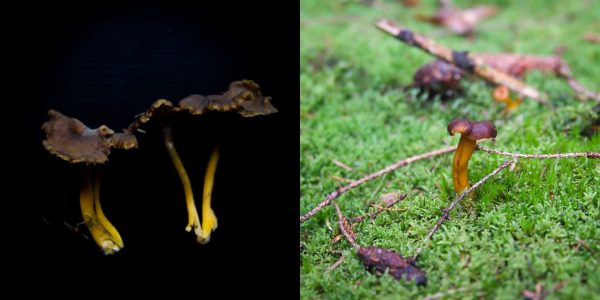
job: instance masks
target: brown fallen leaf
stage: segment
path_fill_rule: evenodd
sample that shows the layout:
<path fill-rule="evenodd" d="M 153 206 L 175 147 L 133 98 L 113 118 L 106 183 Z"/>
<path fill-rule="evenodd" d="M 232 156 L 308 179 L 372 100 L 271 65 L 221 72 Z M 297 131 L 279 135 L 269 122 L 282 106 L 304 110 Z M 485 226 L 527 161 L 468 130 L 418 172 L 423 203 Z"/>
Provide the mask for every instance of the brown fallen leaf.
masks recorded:
<path fill-rule="evenodd" d="M 600 43 L 600 34 L 592 33 L 593 32 L 589 32 L 585 34 L 584 39 L 586 42 L 593 43 Z"/>
<path fill-rule="evenodd" d="M 415 265 L 415 264 L 412 260 L 404 258 L 394 251 L 375 247 L 360 247 L 358 251 L 358 255 L 366 269 L 377 275 L 383 275 L 387 269 L 388 270 L 388 274 L 398 280 L 405 279 L 410 281 L 414 279 L 417 285 L 426 285 L 427 281 L 425 273 Z"/>
<path fill-rule="evenodd" d="M 403 0 L 401 1 L 404 6 L 409 7 L 414 7 L 419 5 L 419 0 Z"/>
<path fill-rule="evenodd" d="M 380 200 L 386 207 L 390 207 L 395 204 L 401 201 L 407 197 L 407 194 L 403 194 L 396 192 L 389 192 L 391 193 L 387 193 L 380 196 Z"/>
<path fill-rule="evenodd" d="M 478 6 L 462 10 L 455 7 L 448 1 L 441 1 L 435 14 L 431 16 L 423 15 L 417 15 L 417 19 L 426 22 L 445 27 L 455 34 L 467 36 L 473 36 L 475 26 L 482 21 L 496 14 L 497 9 L 495 6 L 489 5 Z"/>

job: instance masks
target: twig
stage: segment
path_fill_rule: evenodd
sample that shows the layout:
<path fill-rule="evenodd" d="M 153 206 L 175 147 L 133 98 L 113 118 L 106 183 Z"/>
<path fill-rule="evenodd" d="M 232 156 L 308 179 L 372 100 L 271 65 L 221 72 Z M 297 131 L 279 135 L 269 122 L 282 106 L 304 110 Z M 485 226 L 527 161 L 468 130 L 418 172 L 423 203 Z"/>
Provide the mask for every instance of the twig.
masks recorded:
<path fill-rule="evenodd" d="M 586 99 L 592 99 L 600 103 L 600 94 L 595 93 L 587 89 L 579 82 L 575 79 L 567 63 L 560 59 L 560 64 L 556 71 L 557 74 L 565 79 L 572 90 L 581 95 Z"/>
<path fill-rule="evenodd" d="M 338 215 L 338 220 L 340 229 L 348 241 L 354 248 L 357 252 L 360 248 L 360 247 L 355 241 L 355 235 L 349 227 L 348 221 L 343 215 L 338 205 L 334 201 L 334 205 Z"/>
<path fill-rule="evenodd" d="M 432 55 L 469 72 L 475 74 L 483 79 L 496 85 L 501 85 L 530 98 L 542 104 L 550 106 L 546 95 L 531 87 L 519 80 L 486 64 L 479 58 L 469 54 L 468 52 L 458 52 L 438 44 L 432 40 L 411 31 L 386 19 L 381 19 L 376 24 L 378 28 L 396 37 L 400 40 L 409 45 L 417 47 Z"/>
<path fill-rule="evenodd" d="M 387 210 L 394 205 L 399 202 L 403 200 L 407 197 L 407 194 L 403 194 L 386 204 L 382 207 L 379 207 L 377 211 L 359 216 L 352 219 L 351 220 L 352 223 L 359 223 L 361 222 L 368 217 L 373 218 L 375 217 L 382 212 Z"/>
<path fill-rule="evenodd" d="M 514 157 L 517 158 L 524 158 L 547 159 L 571 158 L 580 157 L 594 158 L 599 159 L 600 157 L 600 152 L 585 152 L 567 153 L 545 154 L 529 154 L 513 153 L 496 150 L 491 149 L 479 146 L 477 146 L 477 150 L 479 150 L 490 153 L 495 154 Z"/>
<path fill-rule="evenodd" d="M 600 95 L 596 93 L 592 92 L 588 90 L 580 83 L 573 77 L 566 77 L 567 82 L 571 88 L 573 90 L 577 93 L 578 93 L 584 96 L 585 98 L 590 99 L 597 100 L 595 101 L 600 102 Z"/>
<path fill-rule="evenodd" d="M 449 218 L 451 212 L 458 203 L 467 195 L 476 189 L 484 183 L 490 178 L 494 176 L 514 162 L 514 160 L 507 160 L 500 166 L 477 182 L 472 186 L 463 192 L 445 209 L 442 211 L 444 212 L 442 216 L 430 231 L 425 238 L 423 242 L 427 242 L 439 228 L 443 222 Z M 423 248 L 418 248 L 414 256 L 414 260 L 420 253 Z"/>
<path fill-rule="evenodd" d="M 307 213 L 300 217 L 300 223 L 302 223 L 309 219 L 326 206 L 330 204 L 332 200 L 336 199 L 342 194 L 353 188 L 358 186 L 363 183 L 388 173 L 414 162 L 455 151 L 456 147 L 452 146 L 453 147 L 447 147 L 436 150 L 421 154 L 401 160 L 383 169 L 368 175 L 345 186 L 336 190 L 327 196 L 325 200 L 318 204 L 317 206 Z"/>
<path fill-rule="evenodd" d="M 330 178 L 337 181 L 344 182 L 354 182 L 354 180 L 349 179 L 337 176 L 331 175 L 333 176 L 329 176 L 329 178 Z"/>
<path fill-rule="evenodd" d="M 332 160 L 333 163 L 338 166 L 342 168 L 347 171 L 351 172 L 353 169 L 349 166 L 341 162 L 336 160 Z"/>
<path fill-rule="evenodd" d="M 368 217 L 372 218 L 373 219 L 378 215 L 384 211 L 389 211 L 393 205 L 403 200 L 407 197 L 407 194 L 403 194 L 387 203 L 383 206 L 378 207 L 378 210 L 372 213 L 365 214 L 354 218 L 350 219 L 351 225 L 349 226 L 353 226 L 353 225 L 361 222 Z M 342 235 L 337 235 L 332 239 L 331 243 L 333 244 L 337 243 L 340 239 Z"/>
<path fill-rule="evenodd" d="M 329 267 L 328 268 L 329 271 L 331 271 L 335 269 L 344 262 L 345 258 L 345 256 L 341 256 L 340 259 L 339 259 L 333 264 Z"/>

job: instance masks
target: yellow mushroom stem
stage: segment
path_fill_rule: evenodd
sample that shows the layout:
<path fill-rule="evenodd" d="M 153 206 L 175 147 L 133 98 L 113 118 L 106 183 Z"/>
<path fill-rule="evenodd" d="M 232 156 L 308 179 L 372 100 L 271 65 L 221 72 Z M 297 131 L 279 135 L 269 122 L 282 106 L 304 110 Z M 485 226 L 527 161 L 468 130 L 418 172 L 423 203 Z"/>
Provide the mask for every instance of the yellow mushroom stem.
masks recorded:
<path fill-rule="evenodd" d="M 476 141 L 468 138 L 463 135 L 462 134 L 453 159 L 453 168 L 452 170 L 454 187 L 456 192 L 459 193 L 469 187 L 468 178 L 468 173 L 467 169 L 469 160 L 476 147 Z"/>
<path fill-rule="evenodd" d="M 80 204 L 83 219 L 87 226 L 94 240 L 101 248 L 105 254 L 114 254 L 124 247 L 123 241 L 120 235 L 116 229 L 108 220 L 104 214 L 101 207 L 99 194 L 100 186 L 100 178 L 99 174 L 93 184 L 92 177 L 88 168 L 84 172 L 80 194 Z"/>
<path fill-rule="evenodd" d="M 188 216 L 188 223 L 185 229 L 188 233 L 193 229 L 196 236 L 200 236 L 202 229 L 198 213 L 195 204 L 192 188 L 188 175 L 178 154 L 174 146 L 170 127 L 166 126 L 163 127 L 164 139 L 167 151 L 169 154 L 182 183 L 185 197 Z"/>
<path fill-rule="evenodd" d="M 203 193 L 202 214 L 202 228 L 201 235 L 197 236 L 197 241 L 202 244 L 205 244 L 209 242 L 211 232 L 215 230 L 218 224 L 217 219 L 211 207 L 211 199 L 213 186 L 214 182 L 214 178 L 219 157 L 218 147 L 215 147 L 212 152 L 207 166 L 204 181 Z"/>

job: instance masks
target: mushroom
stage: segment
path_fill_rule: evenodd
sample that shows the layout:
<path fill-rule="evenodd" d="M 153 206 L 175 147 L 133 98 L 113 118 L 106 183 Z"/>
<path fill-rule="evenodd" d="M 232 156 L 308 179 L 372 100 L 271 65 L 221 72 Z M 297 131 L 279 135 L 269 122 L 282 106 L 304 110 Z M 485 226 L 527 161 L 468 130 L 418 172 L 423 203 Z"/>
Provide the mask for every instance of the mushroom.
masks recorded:
<path fill-rule="evenodd" d="M 71 163 L 102 164 L 108 161 L 108 157 L 111 147 L 129 150 L 127 149 L 137 148 L 137 140 L 134 135 L 123 133 L 116 133 L 105 125 L 102 125 L 96 129 L 90 129 L 77 119 L 68 117 L 57 111 L 49 109 L 48 114 L 51 120 L 42 124 L 42 129 L 46 134 L 46 138 L 42 143 L 46 150 L 55 155 Z"/>
<path fill-rule="evenodd" d="M 497 134 L 495 126 L 490 121 L 472 122 L 465 119 L 459 118 L 448 123 L 447 129 L 449 134 L 453 136 L 456 133 L 461 133 L 461 137 L 453 159 L 453 165 L 452 174 L 454 187 L 456 192 L 460 193 L 469 186 L 467 169 L 469 160 L 476 147 L 476 140 L 495 138 Z"/>
<path fill-rule="evenodd" d="M 165 146 L 183 186 L 188 216 L 188 222 L 184 230 L 189 232 L 193 231 L 197 237 L 197 241 L 202 244 L 210 242 L 210 235 L 217 227 L 218 223 L 214 212 L 211 207 L 211 198 L 215 174 L 219 157 L 218 146 L 213 149 L 205 174 L 202 205 L 202 222 L 196 207 L 191 183 L 187 172 L 174 144 L 171 128 L 166 124 L 168 115 L 184 111 L 194 115 L 202 115 L 211 112 L 236 112 L 244 117 L 251 117 L 276 113 L 277 109 L 270 103 L 271 97 L 263 96 L 257 84 L 251 80 L 242 80 L 231 82 L 228 90 L 220 95 L 191 95 L 179 101 L 177 108 L 170 101 L 163 99 L 156 100 L 148 110 L 140 115 L 125 131 L 130 133 L 139 130 L 140 126 L 154 117 L 158 119 L 162 127 Z"/>
<path fill-rule="evenodd" d="M 272 106 L 270 102 L 271 98 L 263 96 L 257 84 L 250 80 L 233 81 L 229 86 L 229 90 L 221 95 L 211 95 L 205 96 L 193 94 L 183 99 L 179 102 L 179 106 L 182 110 L 186 110 L 195 115 L 200 115 L 205 113 L 209 110 L 221 112 L 235 111 L 245 117 L 251 117 L 259 115 L 266 115 L 277 112 L 276 108 Z"/>
<path fill-rule="evenodd" d="M 116 133 L 105 125 L 102 125 L 96 129 L 90 129 L 80 121 L 66 116 L 55 110 L 50 110 L 48 114 L 51 120 L 42 124 L 42 129 L 46 134 L 46 138 L 43 142 L 44 147 L 51 153 L 71 163 L 102 164 L 108 161 L 111 147 L 125 149 L 136 148 L 138 144 L 135 135 L 123 133 Z M 82 181 L 80 195 L 80 204 L 83 219 L 89 230 L 94 240 L 106 254 L 113 254 L 124 247 L 123 241 L 117 230 L 103 213 L 100 202 L 100 176 L 96 175 L 93 181 L 91 173 L 91 166 L 85 166 Z"/>
<path fill-rule="evenodd" d="M 270 103 L 271 97 L 263 96 L 257 84 L 251 80 L 241 80 L 230 83 L 228 91 L 220 95 L 191 95 L 180 101 L 178 106 L 165 99 L 155 100 L 147 111 L 142 113 L 121 133 L 116 133 L 105 125 L 95 129 L 90 129 L 77 119 L 70 118 L 54 110 L 49 111 L 50 120 L 41 126 L 46 133 L 46 138 L 43 142 L 44 147 L 50 152 L 71 163 L 102 164 L 106 162 L 111 148 L 129 149 L 136 148 L 138 144 L 134 132 L 143 132 L 140 127 L 156 117 L 162 128 L 166 148 L 183 185 L 188 215 L 188 223 L 185 229 L 189 232 L 193 229 L 199 243 L 204 244 L 209 242 L 211 232 L 217 228 L 217 219 L 211 207 L 211 197 L 219 155 L 218 146 L 213 149 L 207 166 L 204 181 L 202 209 L 202 225 L 195 204 L 191 183 L 182 161 L 175 148 L 170 127 L 166 124 L 170 117 L 182 112 L 199 115 L 211 112 L 236 112 L 245 118 L 276 113 L 277 109 Z M 100 181 L 98 176 L 93 184 L 89 169 L 86 169 L 81 188 L 80 201 L 83 218 L 95 241 L 104 250 L 105 254 L 112 254 L 123 248 L 123 242 L 116 228 L 108 221 L 101 208 L 99 196 Z"/>
<path fill-rule="evenodd" d="M 213 150 L 206 170 L 203 194 L 202 215 L 202 224 L 200 224 L 200 220 L 195 203 L 192 187 L 187 173 L 179 155 L 173 143 L 171 129 L 167 126 L 163 126 L 164 140 L 167 151 L 179 176 L 183 186 L 188 216 L 188 223 L 185 230 L 189 232 L 193 229 L 199 243 L 204 244 L 209 242 L 211 232 L 217 228 L 217 219 L 211 207 L 211 198 L 214 181 L 214 177 L 219 156 L 217 147 Z"/>
<path fill-rule="evenodd" d="M 503 110 L 504 113 L 507 113 L 511 111 L 516 109 L 522 102 L 522 99 L 518 98 L 513 99 L 510 97 L 510 93 L 509 89 L 505 86 L 498 86 L 494 89 L 493 93 L 493 97 L 496 102 L 501 102 L 505 104 L 506 106 Z"/>

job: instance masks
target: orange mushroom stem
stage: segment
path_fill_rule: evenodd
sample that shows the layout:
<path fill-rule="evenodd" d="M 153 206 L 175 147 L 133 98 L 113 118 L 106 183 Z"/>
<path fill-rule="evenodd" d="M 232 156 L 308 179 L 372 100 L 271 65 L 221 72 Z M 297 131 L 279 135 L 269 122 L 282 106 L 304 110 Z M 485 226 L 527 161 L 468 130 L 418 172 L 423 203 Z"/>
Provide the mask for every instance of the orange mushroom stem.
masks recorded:
<path fill-rule="evenodd" d="M 484 139 L 495 138 L 497 134 L 496 128 L 492 123 L 487 121 L 477 122 L 471 122 L 465 119 L 460 118 L 451 121 L 447 126 L 448 134 L 453 135 L 456 133 L 461 133 L 461 137 L 453 160 L 453 167 L 452 174 L 454 187 L 456 192 L 459 193 L 469 187 L 468 178 L 468 163 L 472 154 L 476 147 L 477 140 Z"/>

